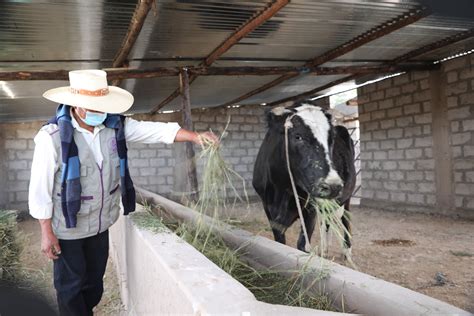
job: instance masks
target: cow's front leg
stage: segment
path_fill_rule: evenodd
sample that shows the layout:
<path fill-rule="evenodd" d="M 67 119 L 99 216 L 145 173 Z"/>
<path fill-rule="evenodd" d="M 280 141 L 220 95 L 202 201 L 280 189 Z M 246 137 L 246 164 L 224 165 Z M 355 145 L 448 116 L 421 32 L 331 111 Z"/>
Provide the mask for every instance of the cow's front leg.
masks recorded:
<path fill-rule="evenodd" d="M 305 223 L 305 227 L 307 232 L 309 241 L 310 241 L 314 230 L 316 217 L 316 213 L 314 211 L 310 210 L 311 211 L 304 210 L 303 213 Z M 304 236 L 303 229 L 301 229 L 298 240 L 297 244 L 297 248 L 302 251 L 307 252 L 308 252 L 312 249 L 305 249 L 308 247 L 306 246 L 310 247 L 310 245 L 306 245 L 306 241 Z"/>

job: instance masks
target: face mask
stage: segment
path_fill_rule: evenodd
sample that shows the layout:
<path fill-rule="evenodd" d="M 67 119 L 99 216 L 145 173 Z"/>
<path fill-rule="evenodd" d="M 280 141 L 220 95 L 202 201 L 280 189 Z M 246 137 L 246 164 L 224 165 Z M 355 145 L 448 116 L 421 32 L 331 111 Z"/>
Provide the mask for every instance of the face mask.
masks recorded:
<path fill-rule="evenodd" d="M 84 120 L 82 117 L 80 117 L 82 121 L 86 124 L 90 126 L 97 126 L 103 123 L 105 120 L 107 116 L 107 113 L 98 113 L 94 112 L 86 111 L 86 116 Z"/>

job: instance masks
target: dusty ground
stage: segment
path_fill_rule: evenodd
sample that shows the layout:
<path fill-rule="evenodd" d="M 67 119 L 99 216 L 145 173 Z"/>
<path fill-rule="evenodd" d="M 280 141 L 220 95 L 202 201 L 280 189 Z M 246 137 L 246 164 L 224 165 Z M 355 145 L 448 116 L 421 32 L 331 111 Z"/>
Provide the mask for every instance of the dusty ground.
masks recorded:
<path fill-rule="evenodd" d="M 354 207 L 352 212 L 353 216 L 353 258 L 360 271 L 403 286 L 449 303 L 474 313 L 474 222 L 453 219 L 422 214 L 396 213 L 379 211 Z M 257 234 L 273 239 L 267 220 L 259 202 L 251 205 L 249 209 L 241 209 L 237 211 L 240 215 L 233 214 L 237 225 Z M 299 225 L 294 224 L 287 233 L 287 243 L 295 248 L 299 232 Z M 343 263 L 340 259 L 341 255 L 340 248 L 334 236 L 328 256 L 339 263 Z M 312 240 L 312 245 L 318 245 L 318 233 L 314 233 Z M 395 242 L 391 239 L 401 239 Z M 435 280 L 438 273 L 438 281 Z"/>
<path fill-rule="evenodd" d="M 19 229 L 24 234 L 26 239 L 25 246 L 21 259 L 27 276 L 31 281 L 52 305 L 56 306 L 55 292 L 53 287 L 52 262 L 43 255 L 40 250 L 41 236 L 38 223 L 32 219 L 28 219 L 19 223 Z M 104 279 L 104 293 L 101 301 L 96 308 L 94 315 L 100 316 L 111 315 L 116 315 L 123 314 L 123 310 L 121 304 L 119 289 L 117 277 L 111 260 L 109 257 L 106 273 Z"/>

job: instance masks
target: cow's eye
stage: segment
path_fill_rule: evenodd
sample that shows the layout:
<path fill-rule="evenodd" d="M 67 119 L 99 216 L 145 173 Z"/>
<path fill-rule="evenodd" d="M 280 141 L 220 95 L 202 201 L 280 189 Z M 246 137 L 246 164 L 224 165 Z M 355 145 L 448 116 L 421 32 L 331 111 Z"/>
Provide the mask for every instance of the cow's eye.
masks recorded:
<path fill-rule="evenodd" d="M 295 138 L 296 140 L 301 141 L 303 139 L 301 135 L 297 134 L 296 133 Z"/>

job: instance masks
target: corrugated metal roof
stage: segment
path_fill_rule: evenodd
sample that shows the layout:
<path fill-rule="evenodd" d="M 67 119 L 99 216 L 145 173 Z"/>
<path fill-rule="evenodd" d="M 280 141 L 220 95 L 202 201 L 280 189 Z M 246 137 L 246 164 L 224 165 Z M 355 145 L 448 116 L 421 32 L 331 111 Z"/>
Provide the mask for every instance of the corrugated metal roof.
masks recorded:
<path fill-rule="evenodd" d="M 124 38 L 136 6 L 137 0 L 110 1 L 76 0 L 32 0 L 28 1 L 8 1 L 0 3 L 0 71 L 102 68 L 109 67 Z M 390 20 L 419 6 L 419 0 L 326 0 L 322 1 L 304 0 L 293 0 L 273 17 L 242 39 L 215 62 L 213 66 L 297 66 L 342 44 L 374 27 Z M 150 12 L 130 56 L 130 66 L 144 69 L 149 67 L 197 65 L 215 48 L 251 17 L 270 4 L 271 0 L 239 1 L 157 0 L 156 8 Z M 372 65 L 397 57 L 422 46 L 474 27 L 474 19 L 451 17 L 437 13 L 361 47 L 323 66 Z M 56 105 L 41 99 L 42 93 L 49 88 L 68 84 L 67 82 L 38 81 L 34 82 L 0 82 L 0 121 L 49 117 Z M 191 86 L 191 98 L 193 106 L 200 107 L 220 105 L 273 80 L 276 76 L 217 77 L 199 77 Z M 154 78 L 156 79 L 124 80 L 122 86 L 134 94 L 136 101 L 132 110 L 136 112 L 148 111 L 170 95 L 178 86 L 178 78 Z M 344 76 L 320 76 L 304 75 L 284 82 L 275 87 L 241 102 L 241 104 L 267 103 L 318 87 Z M 437 60 L 462 50 L 474 48 L 473 38 L 419 57 L 424 60 Z M 180 108 L 180 100 L 174 100 L 164 110 Z"/>

